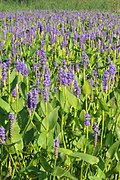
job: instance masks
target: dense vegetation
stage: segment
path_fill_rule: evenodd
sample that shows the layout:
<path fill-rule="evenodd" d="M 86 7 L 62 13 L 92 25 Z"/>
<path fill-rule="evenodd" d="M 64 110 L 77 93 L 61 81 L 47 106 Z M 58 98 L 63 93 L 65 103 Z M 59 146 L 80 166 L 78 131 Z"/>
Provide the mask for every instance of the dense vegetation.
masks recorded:
<path fill-rule="evenodd" d="M 120 1 L 118 0 L 1 0 L 0 3 L 0 11 L 12 11 L 29 9 L 33 10 L 34 9 L 48 9 L 53 10 L 51 9 L 62 10 L 78 10 L 82 9 L 93 10 L 110 11 L 115 12 L 120 12 Z"/>
<path fill-rule="evenodd" d="M 120 178 L 120 108 L 119 104 L 120 100 L 120 81 L 119 77 L 120 63 L 120 16 L 116 14 L 104 13 L 89 11 L 44 11 L 40 10 L 31 11 L 6 12 L 1 12 L 0 15 L 0 107 L 0 176 L 2 180 L 7 179 L 37 179 L 41 180 L 46 179 L 71 179 L 75 180 L 79 179 L 100 180 L 116 180 Z"/>

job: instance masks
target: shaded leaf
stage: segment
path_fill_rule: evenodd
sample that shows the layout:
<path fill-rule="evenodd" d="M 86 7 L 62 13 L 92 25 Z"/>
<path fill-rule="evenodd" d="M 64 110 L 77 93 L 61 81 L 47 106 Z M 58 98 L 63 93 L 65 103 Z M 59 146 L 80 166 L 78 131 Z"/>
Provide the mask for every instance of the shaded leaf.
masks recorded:
<path fill-rule="evenodd" d="M 5 101 L 1 98 L 0 99 L 0 105 L 2 109 L 8 112 L 10 111 L 10 105 Z"/>
<path fill-rule="evenodd" d="M 120 141 L 118 141 L 114 143 L 108 150 L 106 154 L 106 155 L 108 158 L 112 158 L 115 153 L 115 151 L 116 153 L 118 149 L 120 144 Z"/>
<path fill-rule="evenodd" d="M 97 164 L 99 161 L 100 160 L 96 157 L 89 154 L 87 154 L 76 152 L 72 152 L 71 150 L 62 148 L 59 148 L 59 151 L 62 152 L 63 152 L 67 155 L 71 156 L 72 157 L 79 158 L 91 164 Z"/>

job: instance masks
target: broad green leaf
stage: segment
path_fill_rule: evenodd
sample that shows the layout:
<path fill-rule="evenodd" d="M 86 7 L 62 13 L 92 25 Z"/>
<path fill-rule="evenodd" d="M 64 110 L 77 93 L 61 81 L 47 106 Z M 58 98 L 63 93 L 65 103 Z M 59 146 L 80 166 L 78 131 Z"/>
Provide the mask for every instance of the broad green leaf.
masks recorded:
<path fill-rule="evenodd" d="M 43 98 L 40 103 L 40 106 L 42 110 L 45 115 L 49 114 L 53 109 L 50 103 L 48 103 L 50 102 L 46 103 Z"/>
<path fill-rule="evenodd" d="M 106 102 L 100 99 L 99 100 L 100 106 L 102 110 L 106 111 L 110 111 L 109 110 L 108 106 Z"/>
<path fill-rule="evenodd" d="M 119 173 L 120 173 L 120 161 L 119 161 L 113 171 Z"/>
<path fill-rule="evenodd" d="M 107 157 L 111 159 L 112 159 L 112 158 L 115 153 L 115 151 L 116 153 L 120 145 L 120 141 L 118 141 L 114 143 L 108 150 L 106 154 Z"/>
<path fill-rule="evenodd" d="M 69 170 L 67 170 L 67 171 L 60 167 L 56 167 L 54 170 L 53 175 L 55 176 L 62 177 L 66 177 L 72 180 L 77 180 L 75 177 L 70 174 Z"/>
<path fill-rule="evenodd" d="M 46 131 L 43 131 L 40 135 L 38 139 L 38 145 L 42 147 L 44 149 L 46 149 L 46 140 L 47 136 Z"/>
<path fill-rule="evenodd" d="M 56 97 L 58 101 L 59 101 L 62 108 L 63 109 L 65 105 L 66 100 L 65 97 L 65 96 L 62 90 L 60 90 L 56 93 Z"/>
<path fill-rule="evenodd" d="M 65 171 L 64 169 L 60 167 L 56 167 L 54 170 L 53 175 L 56 176 L 62 177 L 64 175 Z"/>
<path fill-rule="evenodd" d="M 18 103 L 17 108 L 17 112 L 19 112 L 24 108 L 25 102 L 23 98 L 21 97 L 22 98 L 18 99 L 18 101 L 17 105 Z M 14 101 L 11 105 L 12 108 L 15 112 L 16 110 L 16 101 Z"/>
<path fill-rule="evenodd" d="M 10 83 L 12 83 L 16 76 L 16 70 L 14 68 L 10 75 Z"/>
<path fill-rule="evenodd" d="M 10 111 L 10 105 L 5 101 L 1 98 L 0 99 L 0 107 L 4 110 L 8 112 Z"/>
<path fill-rule="evenodd" d="M 67 155 L 71 156 L 72 157 L 79 158 L 91 164 L 97 164 L 99 161 L 100 160 L 96 157 L 89 154 L 87 154 L 76 152 L 72 152 L 71 150 L 62 148 L 59 148 L 59 151 L 62 152 L 63 152 Z"/>
<path fill-rule="evenodd" d="M 89 180 L 102 180 L 102 178 L 100 177 L 93 176 L 89 176 Z"/>
<path fill-rule="evenodd" d="M 12 130 L 13 128 L 11 140 L 12 143 L 16 143 L 15 146 L 15 148 L 19 151 L 23 149 L 23 145 L 22 134 L 20 134 L 20 128 L 17 121 L 15 119 L 13 125 Z"/>
<path fill-rule="evenodd" d="M 49 124 L 49 131 L 54 128 L 57 122 L 58 116 L 58 111 L 59 107 L 55 108 L 52 112 L 50 112 L 47 119 Z"/>
<path fill-rule="evenodd" d="M 80 152 L 75 152 L 72 154 L 72 158 L 73 157 L 79 158 L 91 164 L 97 164 L 99 161 L 100 160 L 96 157 L 89 154 L 79 153 Z"/>
<path fill-rule="evenodd" d="M 66 87 L 65 92 L 66 100 L 68 100 L 69 104 L 76 109 L 78 108 L 78 98 L 77 100 L 76 96 L 74 96 Z"/>
<path fill-rule="evenodd" d="M 117 122 L 115 131 L 119 140 L 120 140 L 120 123 L 118 123 Z"/>
<path fill-rule="evenodd" d="M 103 178 L 101 179 L 106 179 L 106 176 L 104 172 L 97 166 L 96 166 L 98 170 L 97 173 L 98 177 Z"/>
<path fill-rule="evenodd" d="M 26 97 L 27 87 L 27 85 L 23 82 L 21 83 L 20 94 L 25 98 Z"/>
<path fill-rule="evenodd" d="M 70 157 L 72 153 L 73 155 L 73 152 L 71 150 L 63 148 L 59 148 L 60 153 L 61 152 L 63 152 L 67 155 L 70 155 Z"/>
<path fill-rule="evenodd" d="M 42 166 L 47 172 L 51 173 L 53 170 L 52 168 L 43 156 L 41 153 L 39 156 L 40 162 Z"/>
<path fill-rule="evenodd" d="M 87 80 L 86 79 L 82 88 L 83 93 L 86 95 L 91 95 L 92 91 L 92 88 L 89 81 Z"/>

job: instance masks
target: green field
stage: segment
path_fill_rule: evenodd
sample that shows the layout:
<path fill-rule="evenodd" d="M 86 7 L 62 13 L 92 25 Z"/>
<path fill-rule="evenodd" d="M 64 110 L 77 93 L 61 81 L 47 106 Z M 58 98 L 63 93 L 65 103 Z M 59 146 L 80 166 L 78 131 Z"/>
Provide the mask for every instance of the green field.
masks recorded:
<path fill-rule="evenodd" d="M 31 9 L 59 9 L 66 10 L 64 9 L 71 10 L 77 10 L 84 9 L 91 10 L 110 11 L 119 12 L 120 6 L 120 1 L 118 0 L 73 0 L 75 1 L 71 0 L 37 0 L 31 1 L 33 0 L 24 1 L 24 0 L 19 3 L 18 1 L 6 0 L 7 1 L 1 0 L 0 5 L 0 11 L 7 11 Z"/>

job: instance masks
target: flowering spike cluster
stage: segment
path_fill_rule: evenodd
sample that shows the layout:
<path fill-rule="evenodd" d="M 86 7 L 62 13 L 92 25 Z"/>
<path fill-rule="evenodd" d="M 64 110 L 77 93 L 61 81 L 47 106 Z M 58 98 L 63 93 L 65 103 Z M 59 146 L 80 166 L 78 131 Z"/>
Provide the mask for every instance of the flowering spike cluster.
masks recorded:
<path fill-rule="evenodd" d="M 7 63 L 8 68 L 10 68 L 11 63 L 12 65 L 11 58 L 7 58 L 6 61 L 6 65 Z"/>
<path fill-rule="evenodd" d="M 83 51 L 82 55 L 82 59 L 83 67 L 86 68 L 88 63 L 87 57 L 88 58 L 86 53 Z"/>
<path fill-rule="evenodd" d="M 92 88 L 94 88 L 94 82 L 92 78 L 90 78 L 89 81 Z"/>
<path fill-rule="evenodd" d="M 81 90 L 79 85 L 78 85 L 76 80 L 74 80 L 74 85 L 73 94 L 78 98 L 80 98 Z"/>
<path fill-rule="evenodd" d="M 4 86 L 7 79 L 7 67 L 6 63 L 3 63 L 2 66 L 2 80 L 3 86 Z"/>
<path fill-rule="evenodd" d="M 5 132 L 5 128 L 4 127 L 0 127 L 0 144 L 5 143 L 6 137 Z"/>
<path fill-rule="evenodd" d="M 84 122 L 84 123 L 86 126 L 90 126 L 90 116 L 87 112 L 85 115 Z"/>
<path fill-rule="evenodd" d="M 76 63 L 75 66 L 75 71 L 78 72 L 80 63 Z"/>
<path fill-rule="evenodd" d="M 106 93 L 108 89 L 108 86 L 109 74 L 107 70 L 105 70 L 103 76 L 103 83 L 102 81 L 103 89 Z"/>
<path fill-rule="evenodd" d="M 38 93 L 37 89 L 33 89 L 32 92 L 28 92 L 27 95 L 27 106 L 31 113 L 32 112 L 33 112 L 36 107 L 38 103 Z"/>
<path fill-rule="evenodd" d="M 54 141 L 54 156 L 56 160 L 58 157 L 58 153 L 59 141 L 60 140 L 56 139 Z"/>
<path fill-rule="evenodd" d="M 41 65 L 46 65 L 46 53 L 44 49 L 41 49 L 40 51 L 41 61 Z"/>
<path fill-rule="evenodd" d="M 13 131 L 13 125 L 15 117 L 14 113 L 10 113 L 8 116 L 8 118 L 10 121 L 10 137 L 12 137 Z"/>
<path fill-rule="evenodd" d="M 114 80 L 116 71 L 116 69 L 115 65 L 111 62 L 111 63 L 108 68 L 108 70 L 105 70 L 103 76 L 103 83 L 102 81 L 103 89 L 106 93 L 108 89 L 108 81 L 110 81 L 110 86 L 114 84 Z"/>
<path fill-rule="evenodd" d="M 43 30 L 43 27 L 41 23 L 40 24 L 39 22 L 38 27 L 40 31 L 41 34 Z"/>
<path fill-rule="evenodd" d="M 114 79 L 116 71 L 116 68 L 114 64 L 112 62 L 109 66 L 109 67 L 108 71 L 110 76 L 111 84 L 114 84 Z"/>
<path fill-rule="evenodd" d="M 62 62 L 62 67 L 59 67 L 58 72 L 58 83 L 61 85 L 69 85 L 69 87 L 72 83 L 74 79 L 74 74 L 72 69 L 71 68 L 71 64 L 68 70 L 68 73 L 67 70 L 66 62 L 64 59 Z"/>
<path fill-rule="evenodd" d="M 50 81 L 50 71 L 48 67 L 46 65 L 45 70 L 43 82 L 43 96 L 45 101 L 47 102 L 49 99 L 49 95 Z"/>
<path fill-rule="evenodd" d="M 28 70 L 27 66 L 26 65 L 25 63 L 24 65 L 24 61 L 22 61 L 18 60 L 16 63 L 16 70 L 24 76 L 27 76 L 29 71 Z"/>
<path fill-rule="evenodd" d="M 98 74 L 97 70 L 93 70 L 93 73 L 96 80 L 98 78 Z"/>
<path fill-rule="evenodd" d="M 57 67 L 57 63 L 55 58 L 53 63 L 54 67 Z"/>
<path fill-rule="evenodd" d="M 74 79 L 74 74 L 72 69 L 69 69 L 68 74 L 67 72 L 68 85 L 70 86 L 72 83 Z"/>
<path fill-rule="evenodd" d="M 94 122 L 93 128 L 94 134 L 94 146 L 95 148 L 97 144 L 98 134 L 98 126 L 97 122 Z"/>
<path fill-rule="evenodd" d="M 15 99 L 17 94 L 17 89 L 15 87 L 12 92 L 12 95 Z M 20 86 L 18 86 L 18 94 L 20 91 Z"/>

